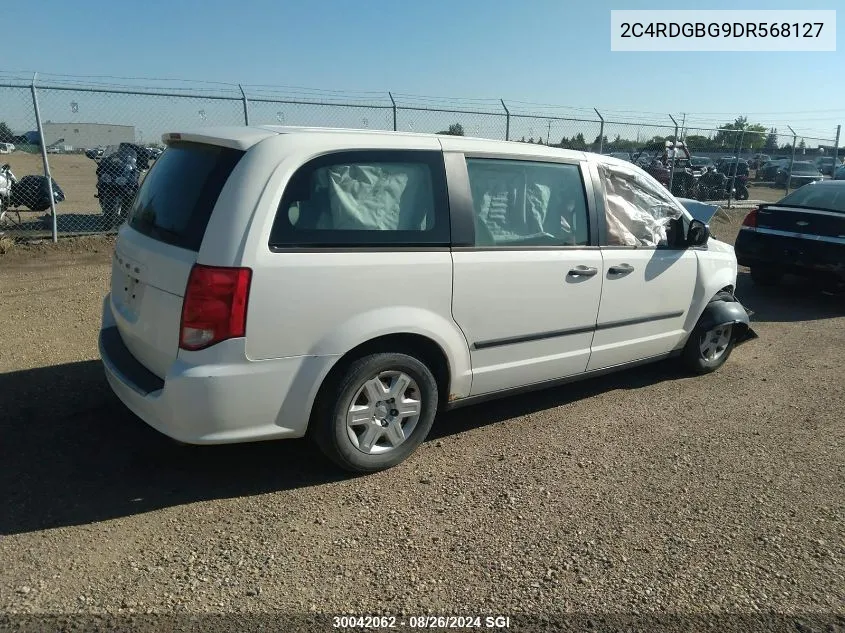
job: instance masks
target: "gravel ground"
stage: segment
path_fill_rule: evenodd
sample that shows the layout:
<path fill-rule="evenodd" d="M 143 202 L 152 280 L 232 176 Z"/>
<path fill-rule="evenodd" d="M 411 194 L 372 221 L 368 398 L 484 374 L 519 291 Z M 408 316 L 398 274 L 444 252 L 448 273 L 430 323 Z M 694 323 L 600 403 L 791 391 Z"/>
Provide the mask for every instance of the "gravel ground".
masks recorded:
<path fill-rule="evenodd" d="M 845 627 L 845 391 L 841 365 L 845 341 L 845 304 L 795 283 L 774 291 L 761 291 L 741 272 L 738 295 L 753 310 L 759 339 L 738 348 L 720 372 L 700 378 L 683 377 L 671 362 L 441 415 L 431 437 L 409 461 L 385 473 L 353 478 L 337 473 L 304 441 L 211 447 L 179 446 L 143 425 L 110 394 L 97 359 L 96 342 L 101 297 L 107 289 L 109 243 L 92 240 L 79 247 L 15 248 L 0 258 L 0 384 L 0 493 L 0 628 L 46 628 L 38 614 L 56 614 L 55 627 L 114 625 L 163 631 L 174 627 L 229 630 L 246 626 L 296 630 L 322 614 L 511 614 L 511 630 L 629 629 L 628 623 L 656 616 L 649 631 L 676 615 L 678 630 L 840 630 Z M 715 224 L 718 236 L 732 241 L 739 221 Z M 331 630 L 331 621 L 314 619 L 311 630 Z M 183 613 L 177 622 L 148 615 Z M 212 615 L 238 613 L 234 621 Z"/>

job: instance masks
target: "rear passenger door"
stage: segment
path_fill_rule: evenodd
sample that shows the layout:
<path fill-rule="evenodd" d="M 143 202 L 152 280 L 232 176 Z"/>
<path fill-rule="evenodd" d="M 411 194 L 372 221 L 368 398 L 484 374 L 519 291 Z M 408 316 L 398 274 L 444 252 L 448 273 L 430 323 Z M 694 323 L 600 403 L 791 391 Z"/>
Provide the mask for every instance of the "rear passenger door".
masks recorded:
<path fill-rule="evenodd" d="M 602 287 L 602 262 L 591 217 L 592 182 L 584 178 L 586 165 L 577 160 L 523 159 L 445 152 L 450 198 L 454 272 L 452 311 L 469 344 L 473 371 L 472 395 L 483 394 L 582 373 L 587 367 Z"/>

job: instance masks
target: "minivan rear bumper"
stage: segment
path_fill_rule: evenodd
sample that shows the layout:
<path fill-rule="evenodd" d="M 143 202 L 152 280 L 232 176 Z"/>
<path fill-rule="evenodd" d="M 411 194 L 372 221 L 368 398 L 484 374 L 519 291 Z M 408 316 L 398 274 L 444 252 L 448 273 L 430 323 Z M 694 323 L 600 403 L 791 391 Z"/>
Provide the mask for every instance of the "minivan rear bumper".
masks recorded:
<path fill-rule="evenodd" d="M 133 357 L 124 344 L 110 314 L 111 307 L 107 296 L 103 306 L 103 322 L 99 337 L 99 349 L 108 383 L 115 394 L 132 412 L 156 430 L 178 441 L 190 444 L 218 444 L 300 437 L 305 434 L 313 398 L 307 391 L 294 388 L 294 382 L 304 374 L 322 374 L 329 357 L 316 362 L 315 357 L 295 357 L 262 361 L 245 360 L 243 339 L 235 339 L 217 344 L 229 348 L 214 354 L 219 358 L 239 358 L 240 361 L 193 364 L 176 359 L 163 379 L 151 373 Z"/>

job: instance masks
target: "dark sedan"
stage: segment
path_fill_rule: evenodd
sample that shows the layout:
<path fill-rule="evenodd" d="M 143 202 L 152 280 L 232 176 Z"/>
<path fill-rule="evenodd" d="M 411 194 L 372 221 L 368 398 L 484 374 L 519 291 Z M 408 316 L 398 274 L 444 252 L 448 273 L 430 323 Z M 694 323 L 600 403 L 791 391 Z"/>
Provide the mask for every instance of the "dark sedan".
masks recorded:
<path fill-rule="evenodd" d="M 822 180 L 823 176 L 816 165 L 811 162 L 797 161 L 792 164 L 791 178 L 789 177 L 790 167 L 789 162 L 778 169 L 775 175 L 774 181 L 776 186 L 785 186 L 789 180 L 790 187 L 797 188 L 816 181 Z"/>
<path fill-rule="evenodd" d="M 758 169 L 756 173 L 756 180 L 761 181 L 772 181 L 774 180 L 778 170 L 783 167 L 788 167 L 789 163 L 789 159 L 775 159 L 762 164 Z"/>
<path fill-rule="evenodd" d="M 834 157 L 821 157 L 815 161 L 815 163 L 820 172 L 825 175 L 833 175 L 835 165 L 834 164 Z"/>
<path fill-rule="evenodd" d="M 812 278 L 825 284 L 841 286 L 845 283 L 845 181 L 828 180 L 809 184 L 794 191 L 776 203 L 764 204 L 750 211 L 744 220 L 735 243 L 738 264 L 750 267 L 752 279 L 762 285 L 776 284 L 786 272 Z"/>

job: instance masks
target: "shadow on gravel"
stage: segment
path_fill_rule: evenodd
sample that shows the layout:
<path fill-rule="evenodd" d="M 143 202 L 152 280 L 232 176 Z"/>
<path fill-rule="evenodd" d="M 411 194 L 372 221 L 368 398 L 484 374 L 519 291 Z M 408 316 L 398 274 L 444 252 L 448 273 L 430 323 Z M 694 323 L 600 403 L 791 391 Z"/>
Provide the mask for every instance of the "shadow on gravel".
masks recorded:
<path fill-rule="evenodd" d="M 779 285 L 771 287 L 762 287 L 756 284 L 747 272 L 738 272 L 736 295 L 746 308 L 754 312 L 751 322 L 784 322 L 811 321 L 845 316 L 845 293 L 833 296 L 824 293 L 822 288 L 810 280 L 787 275 Z"/>
<path fill-rule="evenodd" d="M 177 444 L 152 429 L 128 411 L 109 390 L 99 361 L 87 361 L 10 373 L 2 376 L 0 410 L 0 498 L 4 501 L 0 517 L 0 534 L 11 534 L 102 521 L 203 500 L 238 497 L 318 485 L 350 477 L 336 469 L 305 440 L 214 446 L 190 446 Z M 672 364 L 661 363 L 635 370 L 458 410 L 441 415 L 435 423 L 430 440 L 588 397 L 616 388 L 634 389 L 682 376 Z"/>
<path fill-rule="evenodd" d="M 219 446 L 183 446 L 159 434 L 129 412 L 109 390 L 99 361 L 86 361 L 11 373 L 0 376 L 0 500 L 0 535 L 96 522 L 207 499 L 237 497 L 320 484 L 345 478 L 303 440 Z"/>
<path fill-rule="evenodd" d="M 10 534 L 101 521 L 203 500 L 245 496 L 322 484 L 350 477 L 334 468 L 305 440 L 202 447 L 179 445 L 148 427 L 121 404 L 108 387 L 99 361 L 87 361 L 4 374 L 0 379 L 0 498 L 5 502 L 0 511 L 0 534 Z M 593 396 L 615 389 L 636 389 L 686 376 L 673 361 L 667 361 L 589 380 L 460 409 L 439 416 L 429 439 L 433 440 Z M 843 297 L 828 297 L 796 280 L 773 289 L 756 287 L 747 273 L 739 273 L 738 296 L 755 314 L 753 322 L 809 321 L 845 315 Z"/>

